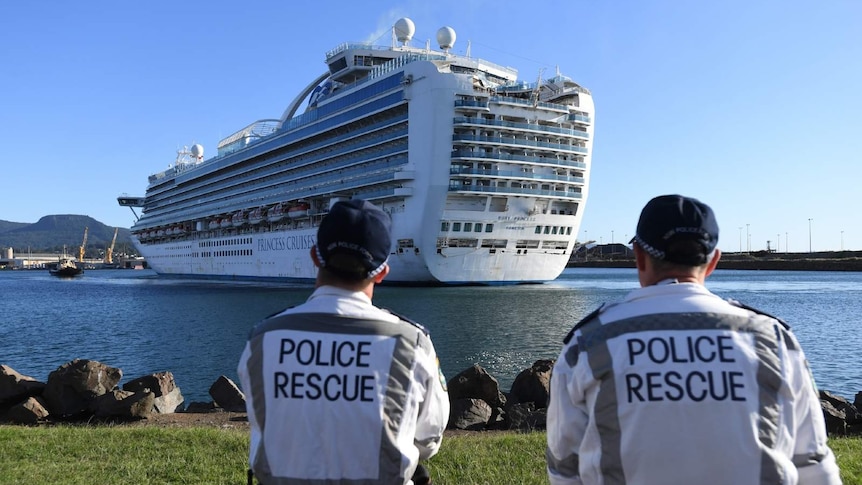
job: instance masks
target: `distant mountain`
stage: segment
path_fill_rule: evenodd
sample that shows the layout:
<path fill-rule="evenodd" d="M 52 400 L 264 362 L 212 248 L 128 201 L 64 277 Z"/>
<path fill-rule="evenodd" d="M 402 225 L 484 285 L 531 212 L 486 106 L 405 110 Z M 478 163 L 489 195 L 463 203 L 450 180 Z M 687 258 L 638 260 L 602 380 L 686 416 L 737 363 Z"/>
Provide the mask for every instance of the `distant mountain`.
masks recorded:
<path fill-rule="evenodd" d="M 88 227 L 88 234 L 85 257 L 90 258 L 99 258 L 110 244 L 114 233 L 114 227 L 108 226 L 88 216 L 78 215 L 49 215 L 32 224 L 12 222 L 0 220 L 0 248 L 13 248 L 14 252 L 20 255 L 29 251 L 36 252 L 62 252 L 64 245 L 68 253 L 76 255 L 79 247 L 83 241 L 84 231 Z M 114 250 L 117 254 L 125 244 L 131 251 L 130 231 L 126 228 L 119 228 Z"/>

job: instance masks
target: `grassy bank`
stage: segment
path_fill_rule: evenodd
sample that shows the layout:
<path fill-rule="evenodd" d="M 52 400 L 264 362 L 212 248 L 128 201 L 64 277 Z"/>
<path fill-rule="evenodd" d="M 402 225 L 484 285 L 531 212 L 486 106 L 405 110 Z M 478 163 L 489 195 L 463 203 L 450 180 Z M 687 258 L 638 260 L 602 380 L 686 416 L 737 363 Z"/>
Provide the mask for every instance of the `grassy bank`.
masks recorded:
<path fill-rule="evenodd" d="M 125 484 L 163 484 L 172 483 L 195 484 L 245 484 L 245 476 L 248 436 L 245 430 L 199 427 L 189 428 L 123 427 L 35 427 L 0 426 L 0 483 Z M 547 484 L 544 466 L 545 434 L 541 433 L 523 434 L 490 433 L 447 436 L 439 454 L 427 463 L 436 485 L 521 484 Z M 833 438 L 830 443 L 837 456 L 845 485 L 862 485 L 862 438 Z"/>

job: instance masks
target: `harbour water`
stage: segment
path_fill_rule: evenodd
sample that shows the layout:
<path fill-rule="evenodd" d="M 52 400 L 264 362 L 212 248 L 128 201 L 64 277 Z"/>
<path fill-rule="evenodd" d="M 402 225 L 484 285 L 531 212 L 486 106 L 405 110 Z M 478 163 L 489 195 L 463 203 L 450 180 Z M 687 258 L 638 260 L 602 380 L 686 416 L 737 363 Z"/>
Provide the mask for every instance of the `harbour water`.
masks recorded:
<path fill-rule="evenodd" d="M 214 281 L 160 278 L 148 270 L 98 270 L 74 279 L 55 278 L 46 271 L 0 271 L 0 362 L 42 381 L 58 366 L 75 358 L 93 359 L 124 370 L 123 382 L 143 375 L 164 370 L 171 370 L 187 401 L 209 401 L 208 388 L 222 374 L 234 379 L 236 365 L 250 327 L 269 314 L 304 301 L 313 289 L 307 284 Z M 378 287 L 374 302 L 423 323 L 431 333 L 444 372 L 448 378 L 477 362 L 497 377 L 506 392 L 517 373 L 539 359 L 556 358 L 563 337 L 575 322 L 604 302 L 617 301 L 637 285 L 634 269 L 568 269 L 552 283 L 525 286 L 413 288 Z M 858 369 L 862 346 L 858 323 L 862 314 L 862 273 L 718 270 L 707 282 L 710 290 L 782 317 L 792 326 L 807 355 L 819 387 L 851 399 L 862 390 L 862 370 Z"/>

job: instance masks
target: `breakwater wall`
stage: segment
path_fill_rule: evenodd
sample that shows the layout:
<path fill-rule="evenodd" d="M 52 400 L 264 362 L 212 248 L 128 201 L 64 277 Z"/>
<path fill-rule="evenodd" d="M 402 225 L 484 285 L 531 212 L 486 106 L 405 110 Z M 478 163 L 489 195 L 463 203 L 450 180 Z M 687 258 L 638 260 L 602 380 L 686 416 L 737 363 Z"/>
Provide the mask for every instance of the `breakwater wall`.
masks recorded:
<path fill-rule="evenodd" d="M 841 252 L 809 253 L 796 253 L 784 254 L 760 252 L 754 253 L 723 253 L 716 269 L 747 270 L 818 271 L 862 271 L 862 252 L 851 251 Z M 585 258 L 581 257 L 570 260 L 567 266 L 571 268 L 579 267 L 596 268 L 635 268 L 634 257 L 616 256 L 611 257 L 593 256 Z"/>

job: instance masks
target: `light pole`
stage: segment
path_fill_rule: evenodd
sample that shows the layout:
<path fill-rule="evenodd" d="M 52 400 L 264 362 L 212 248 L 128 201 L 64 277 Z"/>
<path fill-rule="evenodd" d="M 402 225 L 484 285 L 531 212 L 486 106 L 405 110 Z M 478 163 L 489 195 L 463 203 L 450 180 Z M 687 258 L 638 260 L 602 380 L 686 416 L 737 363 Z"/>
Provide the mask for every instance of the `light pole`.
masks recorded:
<path fill-rule="evenodd" d="M 812 224 L 813 218 L 808 218 L 809 226 L 809 253 L 812 253 Z"/>
<path fill-rule="evenodd" d="M 749 228 L 750 224 L 746 224 L 746 249 L 747 253 L 750 253 L 750 235 Z"/>
<path fill-rule="evenodd" d="M 780 252 L 780 232 L 777 236 L 776 253 Z"/>
<path fill-rule="evenodd" d="M 611 244 L 614 244 L 614 230 L 611 230 L 611 234 L 612 236 L 611 240 Z"/>
<path fill-rule="evenodd" d="M 585 241 L 584 242 L 584 256 L 585 262 L 588 261 L 588 245 L 587 247 L 588 239 L 588 231 L 584 230 Z"/>

